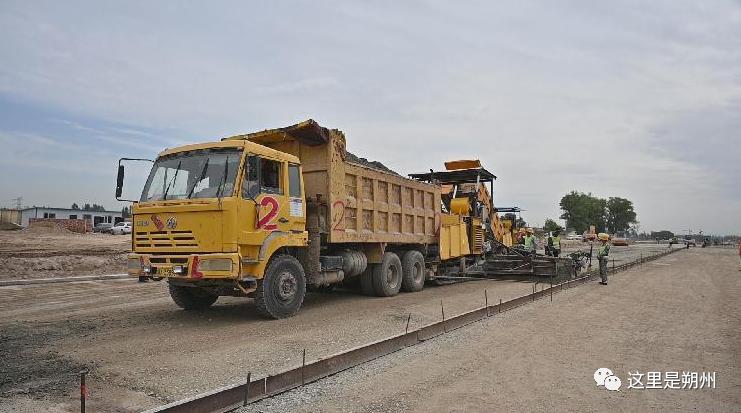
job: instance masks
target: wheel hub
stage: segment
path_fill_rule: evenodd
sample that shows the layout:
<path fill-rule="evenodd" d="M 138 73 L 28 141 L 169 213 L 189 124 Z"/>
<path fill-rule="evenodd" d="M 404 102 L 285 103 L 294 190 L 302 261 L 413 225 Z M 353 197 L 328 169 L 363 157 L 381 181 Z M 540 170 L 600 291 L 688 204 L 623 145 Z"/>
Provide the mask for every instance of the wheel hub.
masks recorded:
<path fill-rule="evenodd" d="M 393 266 L 390 266 L 387 271 L 386 274 L 386 278 L 387 284 L 391 286 L 395 286 L 398 281 L 398 275 Z"/>
<path fill-rule="evenodd" d="M 280 299 L 285 301 L 291 299 L 296 295 L 298 287 L 296 277 L 291 273 L 286 271 L 280 274 L 278 278 L 278 294 Z"/>
<path fill-rule="evenodd" d="M 415 263 L 414 268 L 414 277 L 413 277 L 416 282 L 420 282 L 424 276 L 422 268 L 420 264 L 419 263 Z"/>

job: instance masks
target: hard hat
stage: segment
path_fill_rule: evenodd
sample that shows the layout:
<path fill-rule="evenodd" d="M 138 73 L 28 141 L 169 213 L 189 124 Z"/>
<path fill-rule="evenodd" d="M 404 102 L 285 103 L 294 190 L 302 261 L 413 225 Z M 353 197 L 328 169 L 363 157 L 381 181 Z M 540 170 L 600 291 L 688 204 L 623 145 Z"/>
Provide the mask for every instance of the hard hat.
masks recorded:
<path fill-rule="evenodd" d="M 609 235 L 605 233 L 599 233 L 597 237 L 601 240 L 604 241 L 610 240 L 609 239 Z"/>

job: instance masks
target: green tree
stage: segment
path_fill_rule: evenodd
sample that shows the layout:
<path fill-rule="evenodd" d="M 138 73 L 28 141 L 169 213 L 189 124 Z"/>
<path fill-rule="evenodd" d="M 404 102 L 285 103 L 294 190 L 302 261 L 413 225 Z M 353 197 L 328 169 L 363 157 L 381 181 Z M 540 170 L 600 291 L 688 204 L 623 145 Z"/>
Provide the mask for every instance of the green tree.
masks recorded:
<path fill-rule="evenodd" d="M 131 216 L 130 212 L 129 207 L 125 206 L 122 209 L 122 217 L 125 219 L 130 217 Z"/>
<path fill-rule="evenodd" d="M 667 230 L 663 230 L 661 231 L 655 231 L 657 232 L 652 231 L 650 235 L 652 239 L 670 239 L 674 237 L 676 235 L 672 232 Z"/>
<path fill-rule="evenodd" d="M 636 214 L 631 201 L 627 199 L 618 197 L 610 197 L 606 203 L 607 211 L 607 226 L 612 233 L 627 231 L 632 225 L 637 223 Z"/>
<path fill-rule="evenodd" d="M 574 229 L 577 233 L 582 233 L 587 230 L 593 224 L 599 232 L 605 231 L 607 212 L 607 201 L 601 198 L 595 197 L 590 193 L 586 194 L 575 191 L 572 191 L 563 197 L 560 202 L 560 207 L 563 212 L 560 218 L 566 221 L 566 226 Z"/>
<path fill-rule="evenodd" d="M 562 230 L 563 228 L 556 223 L 555 220 L 553 220 L 549 218 L 548 217 L 545 221 L 544 226 L 543 228 L 545 232 L 552 232 L 558 230 Z"/>
<path fill-rule="evenodd" d="M 79 210 L 80 208 L 78 204 L 77 203 L 73 203 L 71 206 L 71 209 L 74 210 Z"/>

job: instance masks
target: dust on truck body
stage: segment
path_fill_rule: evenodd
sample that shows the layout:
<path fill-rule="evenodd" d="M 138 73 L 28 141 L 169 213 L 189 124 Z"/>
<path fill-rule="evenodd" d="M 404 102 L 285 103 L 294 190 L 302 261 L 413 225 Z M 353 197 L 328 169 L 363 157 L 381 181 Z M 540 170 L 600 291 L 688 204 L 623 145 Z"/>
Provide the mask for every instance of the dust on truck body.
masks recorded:
<path fill-rule="evenodd" d="M 162 152 L 154 163 L 141 197 L 132 207 L 132 251 L 127 266 L 130 276 L 167 280 L 173 301 L 185 310 L 208 307 L 221 295 L 254 297 L 258 311 L 271 319 L 291 316 L 300 309 L 307 288 L 344 284 L 358 285 L 365 295 L 392 296 L 401 291 L 415 292 L 423 289 L 425 281 L 462 269 L 484 252 L 481 218 L 475 218 L 461 200 L 450 200 L 442 210 L 441 186 L 431 180 L 409 179 L 347 154 L 343 132 L 327 129 L 310 120 L 292 126 L 225 138 L 220 141 L 179 147 Z M 119 188 L 124 176 L 120 167 Z"/>

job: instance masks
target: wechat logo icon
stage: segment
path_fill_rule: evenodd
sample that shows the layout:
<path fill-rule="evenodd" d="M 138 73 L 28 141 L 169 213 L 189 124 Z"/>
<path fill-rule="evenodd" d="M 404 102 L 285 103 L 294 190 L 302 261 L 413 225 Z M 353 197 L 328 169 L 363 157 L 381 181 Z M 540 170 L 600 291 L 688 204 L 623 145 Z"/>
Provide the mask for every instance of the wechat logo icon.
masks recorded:
<path fill-rule="evenodd" d="M 595 371 L 593 376 L 594 380 L 598 386 L 604 386 L 607 390 L 612 391 L 618 391 L 622 383 L 619 377 L 615 376 L 611 370 L 607 368 L 600 368 Z"/>

